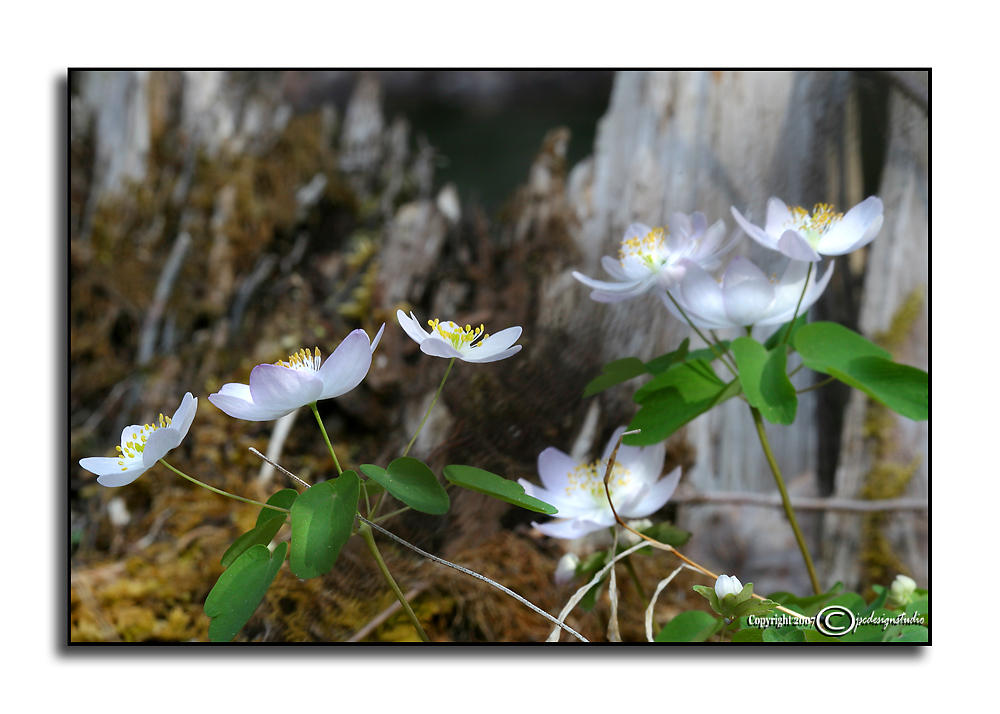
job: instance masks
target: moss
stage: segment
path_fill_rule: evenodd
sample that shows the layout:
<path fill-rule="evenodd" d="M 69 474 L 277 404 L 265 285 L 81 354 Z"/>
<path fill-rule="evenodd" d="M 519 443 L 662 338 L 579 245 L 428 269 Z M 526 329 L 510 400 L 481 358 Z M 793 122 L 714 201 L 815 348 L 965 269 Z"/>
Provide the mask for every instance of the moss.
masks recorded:
<path fill-rule="evenodd" d="M 886 407 L 868 399 L 863 432 L 873 455 L 872 467 L 865 476 L 859 495 L 862 499 L 878 500 L 902 497 L 922 460 L 919 455 L 908 463 L 897 461 L 898 445 L 895 414 Z M 891 513 L 880 512 L 865 514 L 862 519 L 860 552 L 862 587 L 890 582 L 896 574 L 910 572 L 894 551 L 884 531 L 892 517 Z M 924 303 L 924 292 L 922 288 L 912 290 L 891 318 L 889 329 L 875 336 L 874 341 L 894 353 L 905 344 L 922 312 Z"/>

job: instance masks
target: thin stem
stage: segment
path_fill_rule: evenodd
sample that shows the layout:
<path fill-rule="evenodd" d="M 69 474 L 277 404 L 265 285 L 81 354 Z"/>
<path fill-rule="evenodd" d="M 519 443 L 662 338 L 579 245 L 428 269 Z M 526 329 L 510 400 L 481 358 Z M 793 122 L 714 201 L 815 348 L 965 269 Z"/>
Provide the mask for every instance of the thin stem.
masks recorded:
<path fill-rule="evenodd" d="M 818 595 L 822 592 L 809 551 L 802 533 L 797 522 L 781 473 L 769 444 L 760 412 L 757 408 L 751 406 L 751 411 L 760 442 L 780 493 L 784 510 L 793 530 L 794 535 L 807 569 L 814 592 Z"/>
<path fill-rule="evenodd" d="M 782 341 L 782 345 L 787 344 L 788 341 L 795 322 L 797 318 L 800 307 L 805 294 L 808 288 L 809 282 L 814 265 L 814 263 L 810 261 L 806 277 L 804 283 L 802 293 L 801 293 L 791 320 L 787 330 Z"/>
<path fill-rule="evenodd" d="M 370 527 L 364 519 L 359 531 L 373 557 L 374 558 L 383 577 L 391 589 L 419 635 L 420 639 L 424 642 L 430 641 L 427 635 L 400 588 L 393 578 L 386 565 L 376 544 Z"/>
<path fill-rule="evenodd" d="M 735 368 L 729 364 L 722 354 L 717 351 L 715 343 L 706 337 L 693 322 L 669 291 L 664 292 L 677 309 L 691 328 L 706 344 L 715 356 L 718 359 L 732 372 L 734 376 L 737 374 Z"/>
<path fill-rule="evenodd" d="M 808 392 L 825 386 L 835 380 L 835 378 L 831 376 L 819 382 L 813 384 L 809 386 L 796 391 L 796 394 L 800 394 Z"/>
<path fill-rule="evenodd" d="M 187 480 L 201 487 L 220 495 L 243 502 L 286 513 L 291 512 L 287 509 L 239 496 L 211 486 L 200 481 L 182 472 L 171 465 L 161 458 L 159 462 L 178 475 Z"/>
<path fill-rule="evenodd" d="M 436 392 L 418 428 L 403 452 L 402 456 L 407 456 L 411 448 L 415 442 L 426 422 L 441 393 L 446 380 L 454 364 L 456 358 L 451 358 L 447 368 Z"/>
<path fill-rule="evenodd" d="M 482 581 L 490 585 L 517 600 L 545 618 L 584 642 L 589 641 L 574 630 L 515 592 L 495 581 L 474 571 L 441 558 L 425 551 L 383 528 L 377 524 L 358 515 L 359 520 L 409 549 L 428 559 L 451 568 Z"/>
<path fill-rule="evenodd" d="M 249 451 L 253 453 L 271 465 L 302 485 L 306 488 L 310 488 L 310 484 L 289 471 L 253 447 L 249 447 Z"/>
<path fill-rule="evenodd" d="M 323 437 L 332 457 L 339 475 L 343 473 L 342 469 L 340 465 L 322 420 L 319 414 L 316 402 L 313 402 L 309 405 L 314 415 L 322 433 Z"/>
<path fill-rule="evenodd" d="M 648 601 L 644 589 L 632 562 L 630 558 L 628 556 L 622 560 L 632 580 L 642 601 Z"/>

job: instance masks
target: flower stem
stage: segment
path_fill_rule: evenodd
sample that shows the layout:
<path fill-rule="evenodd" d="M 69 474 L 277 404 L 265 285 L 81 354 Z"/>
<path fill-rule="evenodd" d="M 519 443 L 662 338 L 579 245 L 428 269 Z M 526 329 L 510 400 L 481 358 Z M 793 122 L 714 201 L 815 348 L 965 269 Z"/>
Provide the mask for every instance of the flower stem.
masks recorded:
<path fill-rule="evenodd" d="M 316 402 L 313 402 L 309 405 L 313 413 L 321 431 L 326 444 L 327 445 L 336 467 L 339 476 L 343 472 L 328 435 L 322 420 L 319 414 Z"/>
<path fill-rule="evenodd" d="M 787 331 L 786 332 L 782 341 L 782 345 L 787 344 L 790 337 L 795 322 L 797 318 L 800 307 L 805 294 L 808 288 L 809 282 L 814 265 L 814 263 L 810 261 L 806 277 L 804 283 L 802 293 L 801 293 Z"/>
<path fill-rule="evenodd" d="M 411 448 L 417 439 L 441 393 L 446 380 L 451 370 L 456 358 L 452 357 L 437 390 L 418 428 L 403 452 L 402 456 L 407 456 Z"/>
<path fill-rule="evenodd" d="M 178 475 L 187 480 L 214 493 L 243 502 L 286 513 L 291 512 L 287 509 L 283 508 L 251 499 L 245 498 L 208 485 L 182 472 L 171 465 L 161 458 L 159 462 Z"/>
<path fill-rule="evenodd" d="M 822 592 L 809 551 L 802 533 L 797 522 L 780 470 L 775 459 L 765 432 L 763 420 L 758 409 L 754 407 L 750 407 L 757 432 L 760 442 L 780 493 L 783 507 L 786 515 L 791 525 L 795 538 L 802 555 L 815 595 Z"/>
<path fill-rule="evenodd" d="M 370 526 L 362 520 L 360 525 L 359 532 L 376 562 L 383 577 L 392 590 L 423 642 L 430 642 L 427 635 L 400 588 L 391 575 L 379 551 L 374 539 Z"/>
<path fill-rule="evenodd" d="M 727 367 L 734 376 L 737 375 L 737 371 L 729 363 L 722 354 L 717 351 L 715 343 L 706 337 L 693 322 L 669 291 L 665 291 L 665 293 L 672 303 L 677 309 L 691 328 L 706 344 L 715 356 L 718 359 Z"/>

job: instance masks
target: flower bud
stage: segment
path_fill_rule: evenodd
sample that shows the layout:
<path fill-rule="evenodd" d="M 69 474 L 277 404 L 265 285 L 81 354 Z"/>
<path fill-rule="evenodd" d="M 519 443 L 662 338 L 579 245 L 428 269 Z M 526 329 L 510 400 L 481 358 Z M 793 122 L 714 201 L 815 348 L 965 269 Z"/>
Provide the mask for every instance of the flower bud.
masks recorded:
<path fill-rule="evenodd" d="M 734 576 L 720 575 L 715 584 L 715 592 L 720 600 L 725 596 L 731 594 L 737 594 L 741 592 L 743 587 L 739 579 Z"/>
<path fill-rule="evenodd" d="M 559 561 L 554 576 L 554 581 L 558 584 L 564 584 L 570 581 L 574 576 L 580 561 L 577 555 L 573 553 L 566 553 Z"/>
<path fill-rule="evenodd" d="M 901 607 L 907 605 L 911 600 L 916 588 L 916 582 L 911 578 L 904 575 L 898 574 L 889 589 L 888 604 L 892 607 Z"/>

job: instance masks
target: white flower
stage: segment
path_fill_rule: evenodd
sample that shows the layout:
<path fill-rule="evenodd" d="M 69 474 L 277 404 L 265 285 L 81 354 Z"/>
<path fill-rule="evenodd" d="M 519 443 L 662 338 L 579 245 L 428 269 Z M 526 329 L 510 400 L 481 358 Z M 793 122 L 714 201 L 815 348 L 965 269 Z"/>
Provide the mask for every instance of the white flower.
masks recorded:
<path fill-rule="evenodd" d="M 560 559 L 554 574 L 554 580 L 556 584 L 564 584 L 572 580 L 575 575 L 576 569 L 580 562 L 579 557 L 573 553 L 566 553 Z"/>
<path fill-rule="evenodd" d="M 890 605 L 899 606 L 905 606 L 910 602 L 918 584 L 911 578 L 905 575 L 898 574 L 891 585 L 888 598 Z"/>
<path fill-rule="evenodd" d="M 217 392 L 208 397 L 209 401 L 229 416 L 250 421 L 268 421 L 277 419 L 301 407 L 320 400 L 340 396 L 357 387 L 367 374 L 371 364 L 372 354 L 380 341 L 385 325 L 383 324 L 372 343 L 364 329 L 353 330 L 324 363 L 318 348 L 314 351 L 304 349 L 290 356 L 287 361 L 256 365 L 250 373 L 249 384 L 227 383 Z"/>
<path fill-rule="evenodd" d="M 118 487 L 132 483 L 170 451 L 179 445 L 189 430 L 197 409 L 197 400 L 189 391 L 183 397 L 180 405 L 171 418 L 160 414 L 156 423 L 143 425 L 130 425 L 123 430 L 117 457 L 89 457 L 79 460 L 80 466 L 98 476 L 98 484 L 109 487 Z"/>
<path fill-rule="evenodd" d="M 763 229 L 749 222 L 733 206 L 731 210 L 736 221 L 754 240 L 768 248 L 779 251 L 791 259 L 814 262 L 820 260 L 822 255 L 834 256 L 846 254 L 871 242 L 879 231 L 883 222 L 883 203 L 878 197 L 872 196 L 850 209 L 847 214 L 835 213 L 832 205 L 820 203 L 814 206 L 812 213 L 799 206 L 790 208 L 780 199 L 773 197 L 768 201 L 766 224 Z"/>
<path fill-rule="evenodd" d="M 687 264 L 687 271 L 678 291 L 671 293 L 696 326 L 712 329 L 761 325 L 778 325 L 791 320 L 802 295 L 798 314 L 804 314 L 820 296 L 825 289 L 833 273 L 832 260 L 821 278 L 817 279 L 816 270 L 809 274 L 807 262 L 789 261 L 779 281 L 775 275 L 768 276 L 746 257 L 737 257 L 731 261 L 720 282 L 693 263 Z M 684 319 L 670 301 L 664 300 L 665 306 L 680 319 Z M 803 295 L 808 273 L 808 284 Z"/>
<path fill-rule="evenodd" d="M 538 470 L 543 486 L 539 487 L 523 479 L 518 480 L 528 494 L 558 508 L 558 519 L 541 524 L 532 523 L 539 530 L 550 537 L 573 539 L 613 525 L 615 520 L 603 483 L 609 457 L 625 427 L 618 427 L 608 443 L 601 460 L 589 463 L 578 463 L 565 453 L 553 447 L 546 448 L 538 457 Z M 616 511 L 622 518 L 641 518 L 657 511 L 667 502 L 677 486 L 681 473 L 679 466 L 664 478 L 660 478 L 665 456 L 665 444 L 644 447 L 620 446 L 609 484 L 609 488 Z"/>
<path fill-rule="evenodd" d="M 669 291 L 684 277 L 685 268 L 681 261 L 690 260 L 708 270 L 714 270 L 719 266 L 721 259 L 735 244 L 738 232 L 723 244 L 725 225 L 721 220 L 708 227 L 705 215 L 697 211 L 689 216 L 682 213 L 675 213 L 670 220 L 671 234 L 661 227 L 652 228 L 640 223 L 632 223 L 626 230 L 618 252 L 618 261 L 606 255 L 601 260 L 602 267 L 615 280 L 611 281 L 594 280 L 574 270 L 573 277 L 593 290 L 590 297 L 597 302 L 617 302 L 637 297 L 652 288 Z"/>
<path fill-rule="evenodd" d="M 431 331 L 427 332 L 420 325 L 412 311 L 408 317 L 402 310 L 397 310 L 397 320 L 408 336 L 420 345 L 421 351 L 428 355 L 449 358 L 457 358 L 463 361 L 473 363 L 485 363 L 504 359 L 520 351 L 522 345 L 515 345 L 523 329 L 518 326 L 507 328 L 493 335 L 486 334 L 483 325 L 473 328 L 468 325 L 463 328 L 451 321 L 443 322 L 437 319 L 428 321 Z"/>
<path fill-rule="evenodd" d="M 729 576 L 723 574 L 718 577 L 714 586 L 715 592 L 720 600 L 726 595 L 731 594 L 739 594 L 744 587 L 736 576 Z"/>

